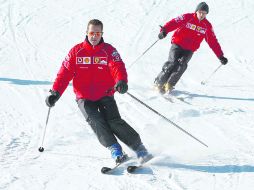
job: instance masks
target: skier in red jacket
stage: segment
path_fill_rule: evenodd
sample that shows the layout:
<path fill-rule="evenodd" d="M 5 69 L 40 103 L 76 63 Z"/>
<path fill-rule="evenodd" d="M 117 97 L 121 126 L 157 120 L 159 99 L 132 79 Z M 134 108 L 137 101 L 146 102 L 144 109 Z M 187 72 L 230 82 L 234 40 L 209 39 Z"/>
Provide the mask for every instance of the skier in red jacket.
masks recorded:
<path fill-rule="evenodd" d="M 123 161 L 126 159 L 127 155 L 123 153 L 122 148 L 117 141 L 116 137 L 123 142 L 129 147 L 136 152 L 138 158 L 143 161 L 151 157 L 147 150 L 141 141 L 139 134 L 128 124 L 120 116 L 116 102 L 113 95 L 115 91 L 117 91 L 122 94 L 126 93 L 128 89 L 127 80 L 127 75 L 125 66 L 119 54 L 115 48 L 109 44 L 104 42 L 102 37 L 103 31 L 103 23 L 96 19 L 92 19 L 87 26 L 87 35 L 85 41 L 74 46 L 64 60 L 55 80 L 51 93 L 46 99 L 46 104 L 50 107 L 54 106 L 67 87 L 70 81 L 73 80 L 73 88 L 76 95 L 77 103 L 86 120 L 94 131 L 100 143 L 111 151 L 112 158 L 118 163 Z"/>
<path fill-rule="evenodd" d="M 180 78 L 187 68 L 187 64 L 190 60 L 194 52 L 200 47 L 200 43 L 205 39 L 209 46 L 213 51 L 223 65 L 227 64 L 228 60 L 224 56 L 223 52 L 219 43 L 216 37 L 211 24 L 206 18 L 209 11 L 209 7 L 204 1 L 198 4 L 195 13 L 190 13 L 184 14 L 173 19 L 168 22 L 162 27 L 158 36 L 160 40 L 166 37 L 168 33 L 175 30 L 171 40 L 172 45 L 170 50 L 169 55 L 168 61 L 164 63 L 162 70 L 158 75 L 155 80 L 155 86 L 159 92 L 163 94 L 167 92 L 170 93 Z"/>

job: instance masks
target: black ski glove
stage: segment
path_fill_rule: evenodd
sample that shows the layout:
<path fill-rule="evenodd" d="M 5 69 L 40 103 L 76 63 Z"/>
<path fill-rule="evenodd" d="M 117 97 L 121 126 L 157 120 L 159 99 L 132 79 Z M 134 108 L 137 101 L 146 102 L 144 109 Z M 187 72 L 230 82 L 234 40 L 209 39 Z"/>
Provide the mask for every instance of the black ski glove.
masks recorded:
<path fill-rule="evenodd" d="M 219 58 L 219 59 L 222 65 L 226 65 L 228 63 L 228 59 L 226 57 L 222 56 Z"/>
<path fill-rule="evenodd" d="M 126 93 L 128 89 L 128 86 L 126 82 L 122 80 L 121 80 L 117 82 L 114 87 L 115 90 L 122 94 Z"/>
<path fill-rule="evenodd" d="M 59 92 L 51 90 L 48 92 L 52 93 L 48 96 L 47 96 L 45 101 L 47 106 L 49 107 L 53 107 L 60 97 L 60 96 Z"/>
<path fill-rule="evenodd" d="M 165 38 L 167 35 L 167 34 L 164 27 L 161 27 L 161 31 L 158 35 L 158 38 L 161 39 Z"/>

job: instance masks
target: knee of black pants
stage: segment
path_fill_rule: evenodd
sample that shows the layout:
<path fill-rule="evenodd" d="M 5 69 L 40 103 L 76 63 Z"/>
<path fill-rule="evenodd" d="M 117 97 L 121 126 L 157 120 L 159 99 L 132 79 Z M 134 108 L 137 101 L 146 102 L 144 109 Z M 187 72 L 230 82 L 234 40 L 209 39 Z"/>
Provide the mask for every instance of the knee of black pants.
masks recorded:
<path fill-rule="evenodd" d="M 171 65 L 169 61 L 168 61 L 166 62 L 165 62 L 162 68 L 162 71 L 165 73 L 169 73 L 171 69 L 170 70 L 171 66 Z"/>
<path fill-rule="evenodd" d="M 88 123 L 91 127 L 96 136 L 102 146 L 103 145 L 104 147 L 108 147 L 117 142 L 117 140 L 114 135 L 112 130 L 111 130 L 109 125 L 102 119 L 98 118 L 96 119 L 92 119 L 89 117 L 88 116 L 87 121 Z"/>
<path fill-rule="evenodd" d="M 180 70 L 182 73 L 186 71 L 184 70 L 186 70 L 188 65 L 187 64 L 186 62 L 179 62 L 180 66 Z"/>
<path fill-rule="evenodd" d="M 179 61 L 177 60 L 170 60 L 172 61 L 168 61 L 163 65 L 162 70 L 165 74 L 170 74 L 174 68 L 175 66 L 179 64 Z"/>
<path fill-rule="evenodd" d="M 134 150 L 135 150 L 136 146 L 136 144 L 140 144 L 141 142 L 141 140 L 139 134 L 126 122 L 122 119 L 117 119 L 109 121 L 110 126 L 115 135 L 123 142 L 129 147 Z"/>
<path fill-rule="evenodd" d="M 96 102 L 94 102 L 86 100 L 79 100 L 78 103 L 80 109 L 86 120 L 90 126 L 97 137 L 100 143 L 105 147 L 107 147 L 117 142 L 115 137 L 114 136 L 114 135 L 108 124 L 101 113 L 98 111 L 98 107 Z"/>
<path fill-rule="evenodd" d="M 100 112 L 103 116 L 106 121 L 108 121 L 116 119 L 121 119 L 120 113 L 119 112 L 118 107 L 114 98 L 115 97 L 110 96 L 110 97 L 108 96 L 106 97 L 105 97 L 100 101 L 100 105 L 99 108 Z"/>

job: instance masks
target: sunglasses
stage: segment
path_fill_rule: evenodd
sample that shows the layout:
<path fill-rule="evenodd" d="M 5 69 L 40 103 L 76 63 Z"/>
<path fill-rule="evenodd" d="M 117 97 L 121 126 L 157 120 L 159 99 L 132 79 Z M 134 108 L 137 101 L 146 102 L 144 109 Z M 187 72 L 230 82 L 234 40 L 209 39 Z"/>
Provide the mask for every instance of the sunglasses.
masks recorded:
<path fill-rule="evenodd" d="M 88 32 L 88 35 L 91 36 L 96 36 L 97 37 L 102 35 L 104 33 L 102 32 Z"/>

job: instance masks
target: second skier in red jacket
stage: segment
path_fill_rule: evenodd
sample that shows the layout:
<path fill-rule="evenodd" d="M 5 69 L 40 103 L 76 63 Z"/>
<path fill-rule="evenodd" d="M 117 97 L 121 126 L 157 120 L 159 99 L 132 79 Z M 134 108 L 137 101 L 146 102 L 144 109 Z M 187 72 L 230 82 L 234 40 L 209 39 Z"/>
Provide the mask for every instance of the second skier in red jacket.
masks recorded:
<path fill-rule="evenodd" d="M 209 7 L 204 1 L 198 4 L 195 13 L 190 13 L 184 14 L 173 19 L 168 22 L 162 27 L 160 32 L 158 36 L 160 40 L 161 39 L 165 38 L 170 31 L 175 31 L 172 37 L 171 41 L 172 45 L 170 50 L 169 55 L 168 61 L 164 63 L 162 70 L 158 75 L 155 80 L 155 87 L 163 94 L 167 92 L 170 93 L 180 78 L 187 68 L 187 64 L 190 60 L 193 54 L 200 46 L 201 42 L 205 39 L 209 46 L 213 51 L 223 65 L 227 64 L 228 60 L 224 56 L 223 52 L 214 32 L 211 23 L 205 18 L 209 11 Z"/>

